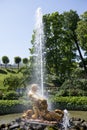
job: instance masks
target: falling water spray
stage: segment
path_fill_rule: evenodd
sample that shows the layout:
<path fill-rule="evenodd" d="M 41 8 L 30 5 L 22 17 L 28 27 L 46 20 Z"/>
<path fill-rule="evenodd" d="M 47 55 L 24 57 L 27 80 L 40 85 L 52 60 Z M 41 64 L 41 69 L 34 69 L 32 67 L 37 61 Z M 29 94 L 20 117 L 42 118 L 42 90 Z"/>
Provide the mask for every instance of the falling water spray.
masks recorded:
<path fill-rule="evenodd" d="M 36 12 L 36 17 L 35 32 L 35 41 L 34 46 L 35 52 L 34 56 L 35 54 L 35 61 L 34 59 L 35 63 L 35 66 L 34 71 L 35 79 L 33 79 L 37 81 L 35 82 L 41 86 L 41 91 L 42 97 L 44 92 L 43 85 L 43 55 L 44 41 L 44 37 L 43 24 L 42 15 L 43 17 L 41 8 L 38 8 Z"/>

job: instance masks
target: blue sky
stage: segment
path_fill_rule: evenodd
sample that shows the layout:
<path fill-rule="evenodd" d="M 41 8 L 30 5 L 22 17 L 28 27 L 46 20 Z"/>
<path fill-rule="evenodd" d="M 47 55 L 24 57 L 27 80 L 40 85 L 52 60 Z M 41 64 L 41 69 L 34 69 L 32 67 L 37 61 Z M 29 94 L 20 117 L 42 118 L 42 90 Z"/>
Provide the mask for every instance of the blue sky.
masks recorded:
<path fill-rule="evenodd" d="M 10 63 L 12 63 L 14 62 L 14 58 L 15 56 L 19 56 L 22 58 L 29 57 L 29 52 L 28 48 L 32 47 L 31 46 L 32 33 L 35 25 L 35 13 L 38 7 L 41 7 L 42 9 L 43 14 L 53 13 L 54 12 L 58 11 L 59 13 L 63 13 L 64 11 L 68 11 L 71 9 L 77 11 L 77 12 L 79 15 L 85 13 L 83 12 L 87 11 L 87 0 L 0 0 L 0 63 L 3 55 L 4 56 L 5 55 L 9 57 L 10 61 Z"/>

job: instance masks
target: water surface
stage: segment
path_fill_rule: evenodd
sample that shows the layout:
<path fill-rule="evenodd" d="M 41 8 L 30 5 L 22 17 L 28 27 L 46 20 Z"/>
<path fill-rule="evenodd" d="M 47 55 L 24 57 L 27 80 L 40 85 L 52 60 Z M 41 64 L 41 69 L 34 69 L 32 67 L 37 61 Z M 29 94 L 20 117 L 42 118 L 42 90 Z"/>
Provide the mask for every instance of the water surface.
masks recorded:
<path fill-rule="evenodd" d="M 0 116 L 0 124 L 6 123 L 5 124 L 9 123 L 22 116 L 22 114 L 20 113 L 18 114 L 11 114 Z"/>
<path fill-rule="evenodd" d="M 22 116 L 22 113 L 18 113 L 20 114 L 11 114 L 0 116 L 0 124 L 5 123 L 6 124 L 7 123 L 11 123 L 9 122 L 13 121 L 18 118 Z M 75 117 L 83 119 L 87 121 L 87 111 L 69 111 L 70 118 L 71 117 Z"/>
<path fill-rule="evenodd" d="M 83 119 L 87 121 L 87 111 L 69 111 L 70 115 L 70 117 L 75 117 Z"/>

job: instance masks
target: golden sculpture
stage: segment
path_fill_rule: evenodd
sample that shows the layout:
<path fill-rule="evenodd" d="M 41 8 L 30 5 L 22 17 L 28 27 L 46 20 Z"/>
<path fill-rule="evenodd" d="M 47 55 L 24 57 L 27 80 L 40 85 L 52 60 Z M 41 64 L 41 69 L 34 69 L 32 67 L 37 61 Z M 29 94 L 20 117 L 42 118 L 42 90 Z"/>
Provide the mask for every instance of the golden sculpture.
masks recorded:
<path fill-rule="evenodd" d="M 23 117 L 27 117 L 29 119 L 40 119 L 50 121 L 57 121 L 57 122 L 61 120 L 62 119 L 64 114 L 62 110 L 57 109 L 53 111 L 50 111 L 46 108 L 48 108 L 47 100 L 42 97 L 39 95 L 38 96 L 37 90 L 38 92 L 38 88 L 37 84 L 33 84 L 31 87 L 31 89 L 28 94 L 28 95 L 30 98 L 33 104 L 33 110 L 27 110 L 23 115 Z"/>

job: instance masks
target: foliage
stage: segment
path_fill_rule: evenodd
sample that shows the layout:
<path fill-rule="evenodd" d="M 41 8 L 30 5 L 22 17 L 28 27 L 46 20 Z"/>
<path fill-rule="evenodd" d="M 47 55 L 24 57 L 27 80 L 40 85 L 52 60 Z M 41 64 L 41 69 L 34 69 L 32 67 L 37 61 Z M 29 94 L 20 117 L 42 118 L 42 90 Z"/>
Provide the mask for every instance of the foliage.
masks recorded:
<path fill-rule="evenodd" d="M 62 85 L 59 90 L 59 95 L 64 96 L 87 96 L 87 81 L 85 73 L 82 69 L 77 69 L 75 70 L 74 70 L 71 76 L 66 80 L 65 81 Z"/>
<path fill-rule="evenodd" d="M 9 72 L 15 74 L 17 72 L 14 70 L 10 69 L 6 69 L 8 73 Z"/>
<path fill-rule="evenodd" d="M 3 99 L 3 93 L 0 89 L 0 100 Z"/>
<path fill-rule="evenodd" d="M 84 50 L 84 56 L 86 56 L 87 52 L 87 12 L 84 12 L 82 16 L 81 14 L 80 21 L 79 21 L 76 29 L 77 39 L 76 41 L 78 40 L 79 45 L 77 45 L 77 47 L 80 46 L 81 49 Z M 87 71 L 86 62 L 84 60 L 82 54 L 81 56 L 81 52 L 79 48 L 79 52 L 81 60 L 82 63 L 81 63 L 85 71 L 85 72 L 87 76 Z M 77 43 L 78 42 L 76 42 L 76 43 Z"/>
<path fill-rule="evenodd" d="M 51 14 L 47 14 L 43 16 L 44 32 L 45 42 L 45 49 L 42 50 L 43 55 L 45 55 L 45 58 L 43 58 L 43 63 L 46 68 L 46 74 L 49 75 L 55 75 L 53 76 L 57 77 L 55 82 L 57 82 L 57 78 L 62 83 L 69 77 L 72 72 L 77 66 L 78 65 L 75 60 L 77 56 L 76 53 L 77 48 L 75 43 L 76 35 L 75 31 L 77 26 L 77 22 L 79 21 L 79 17 L 77 13 L 74 11 L 70 10 L 69 12 L 65 12 L 62 14 L 57 13 L 59 12 L 55 12 Z M 30 50 L 31 54 L 33 54 L 35 46 L 35 34 L 36 36 L 35 29 L 32 36 L 32 48 Z M 47 77 L 46 75 L 45 77 Z"/>
<path fill-rule="evenodd" d="M 26 66 L 27 65 L 29 60 L 27 59 L 29 58 L 23 58 L 23 62 Z"/>
<path fill-rule="evenodd" d="M 22 97 L 26 89 L 27 84 L 29 84 L 29 74 L 27 74 L 23 75 L 25 74 L 22 73 L 26 71 L 26 73 L 27 73 L 28 69 L 27 71 L 26 69 L 25 65 L 23 69 L 22 68 L 18 69 L 21 70 L 16 72 L 16 69 L 11 70 L 13 71 L 6 70 L 8 69 L 3 69 L 4 72 L 4 70 L 8 73 L 6 74 L 0 74 L 0 90 L 3 94 L 1 97 L 2 100 L 3 96 L 3 95 L 7 95 L 5 94 L 9 92 L 7 91 L 16 91 L 14 92 L 18 91 L 19 96 Z M 21 91 L 22 93 L 20 94 L 20 93 Z"/>
<path fill-rule="evenodd" d="M 73 104 L 77 103 L 78 104 L 86 104 L 87 106 L 87 97 L 85 96 L 81 97 L 83 96 L 77 97 L 72 96 L 68 97 L 61 97 L 53 96 L 51 99 L 51 101 L 58 102 L 56 101 L 61 102 L 65 102 L 66 103 L 71 102 Z"/>
<path fill-rule="evenodd" d="M 86 69 L 86 59 L 84 60 L 80 50 L 80 48 L 83 49 L 82 44 L 85 42 L 82 43 L 80 36 L 80 33 L 84 41 L 85 41 L 86 37 L 86 33 L 85 32 L 87 31 L 86 27 L 82 28 L 83 29 L 81 31 L 80 25 L 82 25 L 81 28 L 87 21 L 87 13 L 85 12 L 80 18 L 76 11 L 70 10 L 70 11 L 60 14 L 57 12 L 55 12 L 51 14 L 47 14 L 43 16 L 44 31 L 45 39 L 45 49 L 42 50 L 44 56 L 45 53 L 45 58 L 43 58 L 43 64 L 44 64 L 46 68 L 45 81 L 47 83 L 54 83 L 54 85 L 59 87 L 59 91 L 58 95 L 65 96 L 80 96 L 87 95 L 86 90 L 87 85 L 86 81 L 86 77 L 87 73 L 85 75 Z M 29 49 L 32 55 L 34 53 L 35 41 L 35 37 L 36 33 L 34 32 L 37 30 L 34 30 L 31 43 L 32 43 L 32 47 L 33 48 Z M 84 71 L 81 69 L 80 71 L 76 70 L 79 69 L 78 64 L 83 66 L 84 67 Z M 76 62 L 76 58 L 78 61 L 78 57 L 80 58 L 81 62 L 80 64 Z M 32 68 L 34 67 L 33 64 L 33 57 L 31 57 Z M 85 40 L 83 37 L 83 32 L 85 36 Z M 79 56 L 77 55 L 77 51 L 79 52 Z M 86 44 L 84 45 L 85 49 L 86 49 Z"/>
<path fill-rule="evenodd" d="M 17 92 L 13 91 L 8 91 L 5 95 L 4 93 L 3 99 L 8 100 L 17 100 L 19 97 Z"/>
<path fill-rule="evenodd" d="M 87 110 L 87 97 L 83 96 L 85 97 L 80 96 L 82 97 L 73 97 L 75 96 L 71 97 L 72 96 L 68 97 L 70 96 L 66 97 L 62 97 L 54 96 L 51 98 L 51 103 L 52 103 L 54 108 L 58 108 L 57 107 L 61 109 L 65 109 L 65 108 L 69 110 Z"/>
<path fill-rule="evenodd" d="M 87 54 L 87 11 L 83 13 L 80 17 L 80 22 L 79 20 L 78 25 L 76 31 L 80 45 L 81 45 L 82 49 L 86 51 Z"/>
<path fill-rule="evenodd" d="M 7 74 L 6 70 L 0 69 L 0 73 L 3 74 Z"/>
<path fill-rule="evenodd" d="M 79 67 L 83 68 L 83 64 L 81 60 L 79 63 Z M 87 57 L 85 57 L 84 60 L 85 65 L 87 66 Z"/>
<path fill-rule="evenodd" d="M 7 67 L 7 65 L 9 62 L 9 58 L 7 56 L 3 56 L 2 58 L 2 62 L 6 65 L 4 66 Z"/>
<path fill-rule="evenodd" d="M 57 96 L 87 96 L 87 92 L 81 89 L 75 88 L 77 89 L 71 88 L 67 89 L 63 88 L 65 89 L 60 89 L 58 93 L 57 91 L 55 94 Z"/>
<path fill-rule="evenodd" d="M 14 60 L 17 65 L 18 63 L 18 68 L 19 70 L 19 65 L 21 61 L 21 57 L 17 56 L 18 57 L 14 57 Z"/>
<path fill-rule="evenodd" d="M 10 76 L 5 78 L 3 82 L 4 86 L 8 86 L 8 90 L 16 90 L 20 84 L 20 78 L 19 77 L 10 75 Z"/>
<path fill-rule="evenodd" d="M 78 15 L 73 11 L 69 11 L 71 12 L 65 12 L 64 14 L 60 14 L 60 15 L 56 12 L 49 15 L 44 16 L 43 18 L 44 22 L 44 26 L 45 34 L 46 44 L 45 44 L 47 49 L 46 58 L 46 63 L 49 68 L 46 69 L 52 72 L 62 80 L 64 81 L 70 74 L 76 65 L 74 60 L 76 57 L 76 53 L 75 55 L 76 48 L 73 41 L 72 32 L 76 27 L 78 19 Z M 73 19 L 72 21 L 72 17 L 73 15 Z M 49 27 L 50 29 L 50 30 L 47 28 Z M 48 30 L 50 31 L 48 33 Z M 75 17 L 75 22 L 74 20 Z M 49 26 L 48 25 L 49 23 Z"/>
<path fill-rule="evenodd" d="M 28 66 L 26 67 L 25 66 L 21 67 L 18 71 L 18 74 L 20 71 L 23 75 L 21 79 L 21 80 L 20 84 L 24 85 L 26 87 L 32 79 L 32 69 Z"/>
<path fill-rule="evenodd" d="M 25 101 L 21 100 L 23 101 L 17 100 L 0 100 L 0 115 L 5 114 L 17 113 L 22 112 L 25 110 L 29 109 L 31 106 L 30 102 L 29 101 Z"/>

